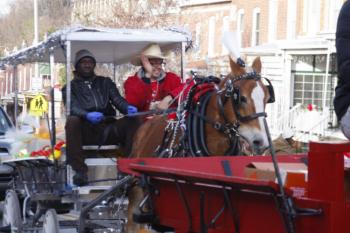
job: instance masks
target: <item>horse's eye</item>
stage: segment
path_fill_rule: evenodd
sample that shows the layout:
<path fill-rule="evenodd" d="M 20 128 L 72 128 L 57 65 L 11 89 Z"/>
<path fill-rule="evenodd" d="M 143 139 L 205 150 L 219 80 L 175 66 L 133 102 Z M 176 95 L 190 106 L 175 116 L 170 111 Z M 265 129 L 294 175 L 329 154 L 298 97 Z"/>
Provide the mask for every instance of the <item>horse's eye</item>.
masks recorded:
<path fill-rule="evenodd" d="M 245 96 L 241 96 L 241 103 L 247 103 L 247 98 Z"/>

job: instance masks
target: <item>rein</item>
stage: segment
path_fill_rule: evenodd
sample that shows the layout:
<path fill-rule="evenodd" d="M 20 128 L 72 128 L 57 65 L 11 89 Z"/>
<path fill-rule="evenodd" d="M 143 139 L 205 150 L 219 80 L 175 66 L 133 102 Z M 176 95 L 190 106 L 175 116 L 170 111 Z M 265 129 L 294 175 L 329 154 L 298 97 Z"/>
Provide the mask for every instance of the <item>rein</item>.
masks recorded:
<path fill-rule="evenodd" d="M 165 110 L 160 110 L 156 109 L 147 111 L 139 112 L 131 114 L 128 114 L 124 116 L 131 117 L 143 116 L 150 115 L 161 115 L 170 113 L 175 112 L 176 112 L 176 109 L 174 108 L 170 108 Z"/>

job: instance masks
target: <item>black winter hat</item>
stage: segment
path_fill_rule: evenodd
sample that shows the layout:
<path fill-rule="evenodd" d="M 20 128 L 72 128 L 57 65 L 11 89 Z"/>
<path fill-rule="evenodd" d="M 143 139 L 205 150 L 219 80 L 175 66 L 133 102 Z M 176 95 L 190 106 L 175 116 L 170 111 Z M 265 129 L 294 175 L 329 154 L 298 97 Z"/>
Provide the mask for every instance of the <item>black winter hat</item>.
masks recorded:
<path fill-rule="evenodd" d="M 93 60 L 96 65 L 96 60 L 94 56 L 90 51 L 83 49 L 84 50 L 80 50 L 76 53 L 75 58 L 74 66 L 76 67 L 77 65 L 80 61 L 82 59 L 86 57 L 88 57 L 92 59 L 93 59 Z"/>

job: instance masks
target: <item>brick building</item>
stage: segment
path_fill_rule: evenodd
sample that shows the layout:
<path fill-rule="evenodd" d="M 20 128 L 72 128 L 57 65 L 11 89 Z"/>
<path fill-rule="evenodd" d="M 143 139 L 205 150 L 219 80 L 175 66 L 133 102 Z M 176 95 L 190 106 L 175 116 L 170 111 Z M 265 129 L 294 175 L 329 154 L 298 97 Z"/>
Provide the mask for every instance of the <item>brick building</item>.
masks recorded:
<path fill-rule="evenodd" d="M 268 112 L 270 124 L 279 133 L 285 126 L 296 127 L 290 120 L 296 113 L 304 111 L 306 106 L 311 104 L 318 113 L 319 117 L 310 128 L 337 124 L 334 116 L 332 103 L 334 88 L 336 84 L 335 35 L 336 24 L 338 14 L 344 0 L 252 0 L 248 1 L 234 0 L 230 1 L 220 0 L 188 0 L 181 2 L 181 23 L 190 28 L 193 34 L 194 42 L 194 48 L 189 55 L 189 67 L 204 63 L 211 73 L 227 73 L 227 63 L 226 50 L 222 47 L 221 40 L 222 35 L 225 30 L 232 30 L 237 31 L 239 43 L 248 62 L 257 56 L 262 57 L 263 67 L 263 75 L 271 79 L 275 87 L 277 100 L 275 104 L 268 106 Z"/>
<path fill-rule="evenodd" d="M 228 73 L 228 59 L 227 52 L 220 42 L 224 31 L 238 31 L 238 42 L 241 46 L 243 54 L 248 62 L 258 55 L 262 58 L 263 66 L 263 75 L 271 79 L 275 88 L 277 100 L 275 104 L 268 107 L 270 124 L 278 128 L 280 123 L 284 125 L 290 116 L 289 112 L 307 105 L 312 104 L 320 113 L 319 115 L 332 124 L 336 124 L 332 108 L 333 89 L 336 83 L 336 68 L 334 39 L 337 17 L 342 4 L 345 0 L 192 0 L 174 1 L 177 6 L 167 7 L 166 3 L 171 1 L 161 1 L 157 8 L 149 11 L 156 17 L 164 17 L 160 12 L 169 14 L 170 21 L 163 21 L 164 25 L 172 26 L 179 25 L 191 30 L 193 39 L 193 47 L 187 55 L 187 69 L 198 69 L 214 75 L 224 74 Z M 147 8 L 148 4 L 157 0 L 75 0 L 73 6 L 72 22 L 77 23 L 83 19 L 87 22 L 101 24 L 107 19 L 117 22 L 117 18 L 113 19 L 116 7 L 132 13 L 141 8 Z M 8 76 L 0 74 L 0 88 L 6 86 L 3 82 Z M 11 84 L 7 82 L 7 91 Z M 30 82 L 26 82 L 23 87 Z M 1 93 L 5 92 L 2 88 Z"/>

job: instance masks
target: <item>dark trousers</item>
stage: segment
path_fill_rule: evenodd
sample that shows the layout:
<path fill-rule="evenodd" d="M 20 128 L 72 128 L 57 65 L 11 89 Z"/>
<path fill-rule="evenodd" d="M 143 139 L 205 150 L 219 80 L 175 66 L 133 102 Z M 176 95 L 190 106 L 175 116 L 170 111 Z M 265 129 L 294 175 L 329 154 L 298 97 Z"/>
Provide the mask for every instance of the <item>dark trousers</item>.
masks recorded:
<path fill-rule="evenodd" d="M 82 118 L 75 116 L 68 116 L 65 127 L 66 131 L 66 162 L 77 172 L 87 172 L 87 167 L 84 161 L 85 157 L 82 148 L 83 145 L 121 145 L 121 146 L 126 157 L 130 154 L 133 141 L 133 137 L 141 122 L 136 118 L 125 117 L 117 120 L 113 119 L 108 120 L 95 125 Z"/>

